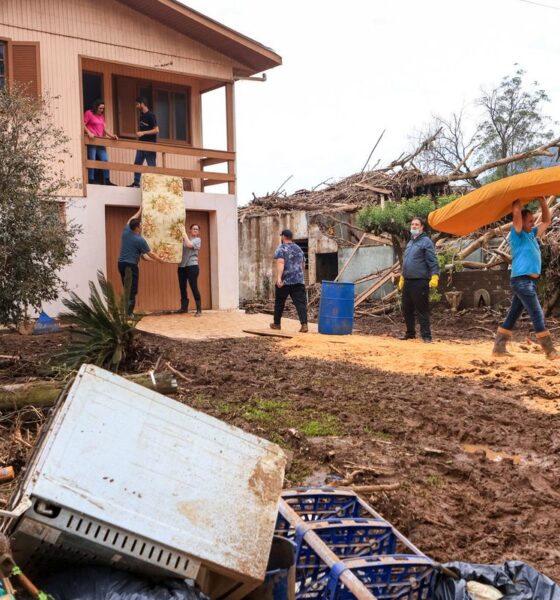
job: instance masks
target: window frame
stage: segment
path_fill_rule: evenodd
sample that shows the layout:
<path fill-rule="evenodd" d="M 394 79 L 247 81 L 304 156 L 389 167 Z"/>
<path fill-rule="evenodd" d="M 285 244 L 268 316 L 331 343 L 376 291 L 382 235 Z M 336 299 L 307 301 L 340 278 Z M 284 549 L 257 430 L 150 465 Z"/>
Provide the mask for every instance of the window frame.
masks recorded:
<path fill-rule="evenodd" d="M 186 140 L 163 137 L 158 133 L 158 142 L 168 145 L 174 145 L 186 147 L 192 147 L 192 90 L 191 86 L 174 84 L 158 81 L 124 75 L 114 74 L 112 79 L 113 93 L 114 99 L 113 103 L 115 128 L 119 136 L 126 139 L 134 139 L 130 135 L 123 133 L 120 128 L 121 118 L 119 111 L 118 84 L 118 79 L 123 78 L 128 79 L 133 81 L 136 88 L 136 95 L 140 97 L 142 88 L 150 88 L 151 104 L 150 109 L 156 114 L 156 118 L 161 130 L 160 118 L 155 109 L 155 100 L 156 96 L 159 91 L 167 92 L 168 94 L 179 93 L 185 94 L 186 104 Z M 176 135 L 175 125 L 175 115 L 172 102 L 169 99 L 169 131 Z"/>
<path fill-rule="evenodd" d="M 169 95 L 169 129 L 170 133 L 176 136 L 176 130 L 175 113 L 173 103 L 171 99 L 173 94 L 181 93 L 185 95 L 186 107 L 186 139 L 182 140 L 175 137 L 163 138 L 160 133 L 158 137 L 159 140 L 168 144 L 188 146 L 192 146 L 192 130 L 191 107 L 191 87 L 157 82 L 152 82 L 152 95 L 153 111 L 155 108 L 155 99 L 158 92 L 167 92 Z M 159 118 L 156 113 L 156 119 L 157 117 L 159 126 Z"/>
<path fill-rule="evenodd" d="M 9 48 L 11 40 L 12 39 L 8 38 L 0 37 L 0 42 L 4 47 L 4 56 L 3 60 L 4 68 L 4 76 L 3 74 L 4 88 L 10 85 L 9 74 Z"/>

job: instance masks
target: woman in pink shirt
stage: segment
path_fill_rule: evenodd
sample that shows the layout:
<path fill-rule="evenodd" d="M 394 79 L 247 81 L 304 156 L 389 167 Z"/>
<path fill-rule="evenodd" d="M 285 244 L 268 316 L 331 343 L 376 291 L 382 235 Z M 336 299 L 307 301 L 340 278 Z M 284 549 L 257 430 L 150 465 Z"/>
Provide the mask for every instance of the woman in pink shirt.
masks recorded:
<path fill-rule="evenodd" d="M 84 117 L 84 131 L 86 136 L 92 139 L 96 137 L 103 138 L 118 139 L 117 136 L 107 131 L 105 124 L 105 116 L 104 118 L 105 105 L 102 100 L 96 100 L 93 104 L 92 109 L 85 112 Z M 97 160 L 107 162 L 108 158 L 106 146 L 87 145 L 87 152 L 88 160 Z M 110 180 L 109 170 L 103 170 L 103 185 L 115 185 Z M 88 184 L 95 184 L 95 169 L 88 169 Z"/>

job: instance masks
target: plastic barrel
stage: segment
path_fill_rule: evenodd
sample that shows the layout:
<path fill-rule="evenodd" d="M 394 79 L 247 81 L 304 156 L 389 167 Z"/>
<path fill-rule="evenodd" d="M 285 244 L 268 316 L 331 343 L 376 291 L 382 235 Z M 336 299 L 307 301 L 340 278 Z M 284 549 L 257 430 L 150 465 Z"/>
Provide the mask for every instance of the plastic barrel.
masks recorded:
<path fill-rule="evenodd" d="M 323 281 L 321 288 L 318 329 L 320 334 L 335 335 L 348 335 L 352 333 L 354 314 L 354 283 L 335 282 Z"/>

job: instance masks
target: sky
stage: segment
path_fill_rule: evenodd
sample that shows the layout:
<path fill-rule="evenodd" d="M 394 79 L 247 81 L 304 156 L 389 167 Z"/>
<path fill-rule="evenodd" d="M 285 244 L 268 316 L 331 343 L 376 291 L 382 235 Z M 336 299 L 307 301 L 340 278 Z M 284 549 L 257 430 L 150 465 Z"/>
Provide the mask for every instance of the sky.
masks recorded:
<path fill-rule="evenodd" d="M 412 147 L 411 136 L 425 125 L 435 113 L 445 116 L 463 108 L 475 119 L 473 104 L 482 86 L 493 87 L 519 63 L 527 72 L 527 82 L 537 81 L 552 99 L 546 111 L 560 122 L 560 34 L 560 0 L 471 0 L 467 2 L 455 0 L 284 0 L 278 3 L 267 0 L 184 0 L 188 6 L 268 46 L 282 56 L 284 64 L 267 72 L 266 83 L 236 82 L 236 121 L 238 204 L 246 204 L 254 194 L 258 196 L 274 191 L 290 176 L 283 188 L 289 193 L 299 189 L 310 189 L 326 180 L 336 180 L 361 170 L 382 130 L 387 130 L 370 163 L 388 162 Z M 223 97 L 219 93 L 205 101 L 204 147 L 224 148 Z"/>

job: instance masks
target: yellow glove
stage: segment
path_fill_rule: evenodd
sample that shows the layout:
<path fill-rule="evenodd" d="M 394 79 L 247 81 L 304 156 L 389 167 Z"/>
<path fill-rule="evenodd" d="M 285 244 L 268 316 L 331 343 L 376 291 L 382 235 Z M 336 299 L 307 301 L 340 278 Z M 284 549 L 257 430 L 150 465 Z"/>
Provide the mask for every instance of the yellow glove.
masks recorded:
<path fill-rule="evenodd" d="M 404 277 L 401 275 L 399 279 L 398 286 L 398 290 L 401 292 L 404 286 Z"/>
<path fill-rule="evenodd" d="M 435 274 L 431 277 L 429 284 L 429 288 L 437 288 L 439 283 L 439 275 Z"/>

